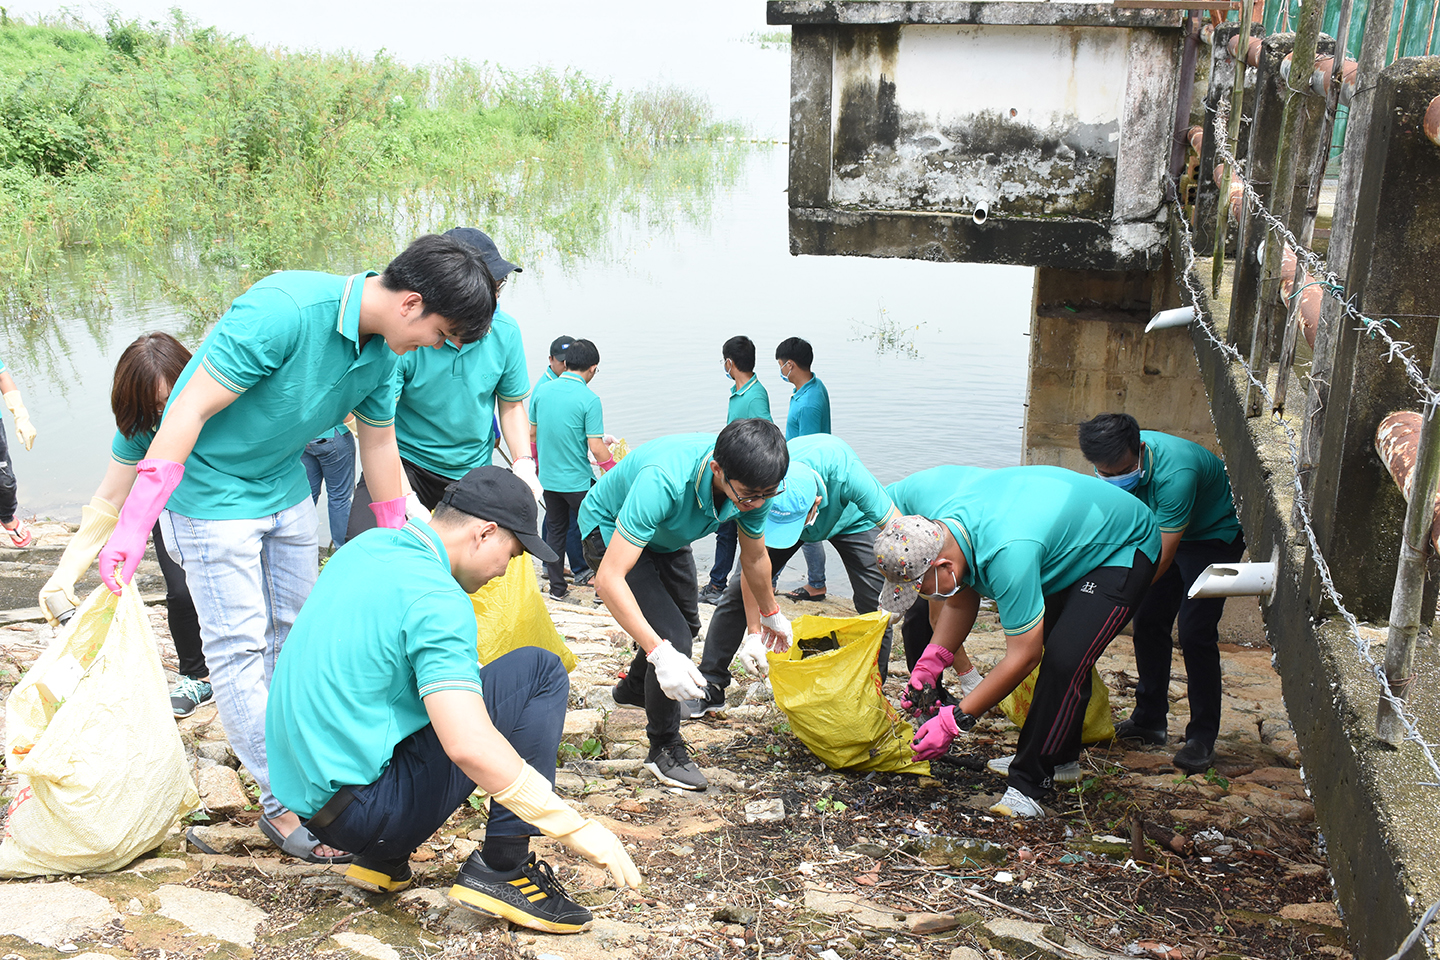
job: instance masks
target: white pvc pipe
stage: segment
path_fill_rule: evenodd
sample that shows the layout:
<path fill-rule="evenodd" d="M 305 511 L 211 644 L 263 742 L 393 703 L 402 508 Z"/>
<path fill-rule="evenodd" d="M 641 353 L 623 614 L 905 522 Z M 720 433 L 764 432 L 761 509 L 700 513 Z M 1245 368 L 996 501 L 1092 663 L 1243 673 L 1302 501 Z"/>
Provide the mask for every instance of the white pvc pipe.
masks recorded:
<path fill-rule="evenodd" d="M 989 214 L 989 203 L 985 201 L 981 201 L 976 203 L 972 213 L 972 220 L 977 225 L 982 225 L 988 220 Z"/>
<path fill-rule="evenodd" d="M 1268 596 L 1274 589 L 1277 573 L 1276 561 L 1221 564 L 1213 564 L 1207 567 L 1195 581 L 1188 594 L 1189 599 L 1240 596 Z"/>
<path fill-rule="evenodd" d="M 1145 328 L 1145 333 L 1167 328 L 1187 326 L 1195 320 L 1197 316 L 1195 306 L 1186 306 L 1163 311 L 1155 315 Z"/>

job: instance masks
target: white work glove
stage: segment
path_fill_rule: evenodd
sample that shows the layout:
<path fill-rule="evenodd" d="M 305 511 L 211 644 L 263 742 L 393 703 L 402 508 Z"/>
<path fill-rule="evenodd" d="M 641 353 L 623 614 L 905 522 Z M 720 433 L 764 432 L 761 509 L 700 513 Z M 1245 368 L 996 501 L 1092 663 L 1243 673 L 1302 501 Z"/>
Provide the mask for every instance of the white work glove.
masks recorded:
<path fill-rule="evenodd" d="M 530 487 L 532 494 L 539 503 L 544 504 L 543 489 L 538 479 L 534 458 L 526 457 L 521 457 L 512 462 L 512 473 L 524 481 Z"/>
<path fill-rule="evenodd" d="M 554 793 L 548 781 L 527 763 L 523 763 L 520 774 L 511 785 L 492 795 L 494 800 L 547 836 L 557 840 L 594 863 L 609 870 L 617 886 L 639 888 L 641 881 L 639 872 L 615 835 L 598 822 L 583 817 Z"/>
<path fill-rule="evenodd" d="M 678 652 L 668 640 L 664 640 L 647 655 L 647 660 L 654 668 L 657 680 L 666 696 L 677 701 L 700 699 L 705 695 L 706 682 L 696 666 L 688 657 Z"/>
<path fill-rule="evenodd" d="M 787 651 L 791 645 L 792 633 L 790 623 L 777 607 L 776 611 L 768 615 L 762 615 L 760 619 L 761 625 L 761 638 L 766 648 L 773 652 L 780 653 Z"/>
<path fill-rule="evenodd" d="M 82 511 L 82 522 L 61 556 L 55 571 L 40 591 L 39 600 L 41 612 L 52 627 L 59 627 L 56 613 L 80 606 L 80 601 L 74 590 L 76 582 L 82 577 L 112 534 L 118 519 L 118 512 L 114 505 L 96 496 Z"/>
<path fill-rule="evenodd" d="M 407 518 L 419 520 L 428 523 L 432 515 L 430 511 L 424 507 L 417 494 L 413 492 L 405 496 L 405 510 Z"/>
<path fill-rule="evenodd" d="M 16 389 L 4 394 L 3 398 L 13 415 L 17 434 L 27 451 L 31 450 L 37 436 L 37 432 L 31 421 L 22 399 L 20 391 Z"/>
<path fill-rule="evenodd" d="M 766 655 L 767 651 L 759 633 L 747 633 L 737 654 L 738 658 L 748 671 L 763 678 L 768 676 L 768 661 Z"/>

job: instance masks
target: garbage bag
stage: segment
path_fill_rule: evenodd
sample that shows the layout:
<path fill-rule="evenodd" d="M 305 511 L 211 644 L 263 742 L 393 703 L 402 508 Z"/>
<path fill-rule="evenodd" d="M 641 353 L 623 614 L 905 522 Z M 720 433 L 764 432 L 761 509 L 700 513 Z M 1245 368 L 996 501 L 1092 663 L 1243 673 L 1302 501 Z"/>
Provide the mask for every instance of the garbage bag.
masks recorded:
<path fill-rule="evenodd" d="M 511 559 L 504 574 L 488 582 L 471 596 L 477 619 L 478 634 L 477 645 L 480 664 L 484 665 L 519 647 L 536 646 L 557 653 L 568 672 L 574 669 L 577 661 L 551 620 L 538 587 L 536 571 L 530 556 L 523 555 Z"/>
<path fill-rule="evenodd" d="M 1108 742 L 1115 735 L 1108 691 L 1096 668 L 1091 668 L 1091 695 L 1082 727 L 1082 744 Z M 1038 666 L 997 706 L 1017 726 L 1023 726 L 1032 701 L 1039 670 Z"/>
<path fill-rule="evenodd" d="M 913 760 L 911 743 L 915 730 L 883 695 L 877 659 L 888 616 L 883 611 L 849 618 L 803 616 L 792 622 L 794 641 L 786 654 L 767 654 L 774 699 L 788 720 L 792 731 L 817 757 L 834 769 L 930 774 L 930 763 Z M 821 645 L 832 636 L 837 648 L 805 656 L 807 646 Z"/>
<path fill-rule="evenodd" d="M 178 818 L 198 809 L 199 799 L 169 702 L 166 681 L 147 613 L 133 585 L 117 597 L 102 585 L 85 600 L 70 623 L 29 670 L 6 701 L 6 763 L 18 777 L 18 791 L 9 806 L 3 841 L 0 845 L 0 876 L 15 877 L 117 870 L 161 844 Z"/>

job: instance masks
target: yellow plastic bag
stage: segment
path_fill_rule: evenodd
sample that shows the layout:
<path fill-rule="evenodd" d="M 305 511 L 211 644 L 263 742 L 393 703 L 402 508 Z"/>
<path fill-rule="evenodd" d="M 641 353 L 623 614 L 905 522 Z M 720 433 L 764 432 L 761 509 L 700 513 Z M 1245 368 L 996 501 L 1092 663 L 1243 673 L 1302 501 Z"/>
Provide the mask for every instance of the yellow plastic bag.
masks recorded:
<path fill-rule="evenodd" d="M 1096 668 L 1091 668 L 1091 694 L 1082 728 L 1082 743 L 1088 744 L 1109 741 L 1115 736 L 1108 691 Z M 1015 726 L 1023 726 L 1032 701 L 1039 670 L 1038 666 L 997 706 Z"/>
<path fill-rule="evenodd" d="M 511 559 L 504 574 L 488 582 L 471 596 L 477 619 L 479 662 L 484 665 L 519 647 L 536 646 L 554 652 L 559 656 L 568 672 L 574 669 L 577 661 L 551 620 L 538 588 L 536 572 L 530 556 L 524 555 Z"/>
<path fill-rule="evenodd" d="M 887 619 L 883 611 L 850 618 L 800 617 L 792 623 L 795 640 L 787 654 L 767 654 L 775 701 L 787 718 L 794 734 L 820 759 L 834 769 L 930 774 L 930 763 L 913 761 L 911 743 L 915 731 L 882 694 L 877 658 Z M 833 632 L 841 647 L 802 659 L 801 639 L 826 638 Z"/>
<path fill-rule="evenodd" d="M 0 846 L 0 876 L 14 877 L 116 870 L 160 845 L 177 819 L 199 808 L 199 799 L 169 703 L 166 681 L 146 612 L 133 586 L 117 598 L 102 585 L 85 600 L 68 627 L 38 659 L 6 701 L 6 763 L 19 778 L 18 791 L 8 809 L 4 839 Z"/>

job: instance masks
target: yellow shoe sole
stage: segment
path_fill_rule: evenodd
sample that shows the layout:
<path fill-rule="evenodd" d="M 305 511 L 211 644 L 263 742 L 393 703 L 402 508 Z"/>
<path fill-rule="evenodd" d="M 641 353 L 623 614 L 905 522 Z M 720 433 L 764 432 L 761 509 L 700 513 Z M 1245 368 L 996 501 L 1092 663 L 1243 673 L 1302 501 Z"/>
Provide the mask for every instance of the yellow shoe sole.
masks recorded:
<path fill-rule="evenodd" d="M 541 931 L 555 933 L 576 933 L 589 929 L 594 920 L 581 924 L 570 924 L 548 921 L 519 909 L 513 905 L 459 884 L 451 886 L 448 896 L 466 908 L 486 915 L 499 917 L 521 926 Z"/>
<path fill-rule="evenodd" d="M 413 875 L 402 880 L 397 880 L 382 872 L 368 869 L 352 862 L 347 869 L 343 879 L 355 887 L 374 893 L 394 893 L 408 888 L 413 882 Z"/>

